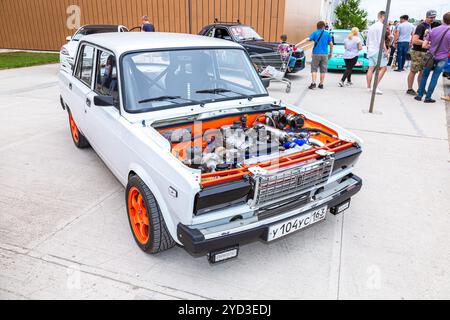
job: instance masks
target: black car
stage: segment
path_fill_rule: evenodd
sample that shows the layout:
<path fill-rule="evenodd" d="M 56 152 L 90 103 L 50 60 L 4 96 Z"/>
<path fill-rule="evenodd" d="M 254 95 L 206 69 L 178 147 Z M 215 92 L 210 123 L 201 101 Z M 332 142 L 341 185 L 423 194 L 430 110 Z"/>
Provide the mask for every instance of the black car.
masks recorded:
<path fill-rule="evenodd" d="M 216 21 L 215 23 L 205 27 L 200 31 L 199 35 L 207 36 L 236 42 L 242 45 L 247 51 L 250 57 L 259 65 L 269 65 L 269 62 L 263 61 L 273 53 L 278 54 L 278 49 L 279 43 L 267 42 L 250 26 L 242 24 L 239 22 L 222 22 Z M 306 64 L 306 58 L 303 49 L 296 49 L 293 53 L 293 55 L 297 60 L 295 67 L 288 71 L 295 73 L 304 69 Z"/>

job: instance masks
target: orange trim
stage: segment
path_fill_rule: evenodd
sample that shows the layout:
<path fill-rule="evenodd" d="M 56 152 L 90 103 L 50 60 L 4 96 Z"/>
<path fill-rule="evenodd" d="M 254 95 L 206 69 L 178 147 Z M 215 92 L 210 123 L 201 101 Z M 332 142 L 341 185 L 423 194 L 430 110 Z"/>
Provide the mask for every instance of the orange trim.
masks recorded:
<path fill-rule="evenodd" d="M 143 245 L 147 244 L 150 238 L 149 227 L 150 226 L 149 221 L 148 213 L 142 196 L 140 192 L 136 187 L 133 187 L 129 190 L 127 203 L 128 207 L 128 212 L 133 232 L 136 237 L 139 243 Z"/>

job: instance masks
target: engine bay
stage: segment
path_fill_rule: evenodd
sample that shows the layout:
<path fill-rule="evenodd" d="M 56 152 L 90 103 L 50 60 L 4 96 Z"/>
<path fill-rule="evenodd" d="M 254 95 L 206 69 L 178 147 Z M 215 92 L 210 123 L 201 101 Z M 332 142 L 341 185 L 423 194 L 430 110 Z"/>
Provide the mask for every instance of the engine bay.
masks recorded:
<path fill-rule="evenodd" d="M 173 155 L 188 167 L 202 171 L 202 177 L 201 185 L 205 187 L 239 179 L 250 173 L 251 167 L 261 167 L 269 170 L 273 168 L 291 165 L 299 162 L 311 160 L 320 156 L 319 150 L 330 153 L 347 148 L 354 144 L 339 139 L 337 132 L 288 109 L 278 109 L 273 111 L 240 114 L 202 121 L 177 124 L 171 127 L 155 128 L 171 143 Z"/>

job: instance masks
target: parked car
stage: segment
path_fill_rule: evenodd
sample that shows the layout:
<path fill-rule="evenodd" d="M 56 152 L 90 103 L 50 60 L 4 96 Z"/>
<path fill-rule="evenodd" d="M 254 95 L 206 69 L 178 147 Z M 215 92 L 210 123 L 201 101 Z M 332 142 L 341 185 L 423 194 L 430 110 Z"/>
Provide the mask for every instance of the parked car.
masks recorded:
<path fill-rule="evenodd" d="M 158 33 L 137 33 L 131 34 L 111 33 L 83 37 L 79 43 L 73 74 L 60 71 L 60 87 L 62 108 L 67 110 L 72 138 L 77 148 L 92 147 L 126 189 L 126 206 L 132 233 L 138 246 L 147 253 L 155 254 L 179 245 L 195 256 L 207 255 L 212 263 L 237 257 L 240 244 L 261 239 L 271 242 L 325 220 L 329 213 L 340 214 L 350 206 L 350 199 L 361 189 L 362 180 L 352 173 L 362 151 L 362 141 L 349 132 L 296 106 L 289 105 L 269 96 L 266 87 L 268 83 L 262 81 L 243 47 L 235 42 L 184 34 Z"/>
<path fill-rule="evenodd" d="M 250 26 L 241 24 L 240 22 L 220 22 L 216 21 L 214 24 L 206 26 L 200 31 L 199 35 L 222 39 L 232 41 L 242 45 L 245 48 L 252 59 L 258 66 L 266 66 L 270 65 L 270 61 L 274 56 L 279 57 L 278 50 L 279 43 L 267 42 Z M 293 48 L 293 55 L 297 60 L 295 67 L 288 72 L 296 73 L 304 69 L 306 65 L 306 57 L 303 49 Z"/>
<path fill-rule="evenodd" d="M 72 67 L 74 62 L 74 58 L 81 38 L 87 35 L 102 33 L 119 32 L 129 32 L 128 28 L 122 25 L 86 25 L 79 28 L 75 34 L 66 38 L 67 43 L 62 46 L 60 50 L 60 61 L 61 69 L 67 72 L 72 72 Z"/>
<path fill-rule="evenodd" d="M 329 70 L 345 70 L 346 68 L 344 57 L 345 50 L 344 41 L 348 36 L 350 34 L 351 30 L 336 29 L 331 32 L 333 39 L 334 45 L 332 58 L 328 60 L 330 61 L 328 66 Z M 363 44 L 363 50 L 359 54 L 359 58 L 354 70 L 358 70 L 360 71 L 367 72 L 369 67 L 369 60 L 368 60 L 366 43 L 364 37 L 360 34 L 360 38 Z"/>

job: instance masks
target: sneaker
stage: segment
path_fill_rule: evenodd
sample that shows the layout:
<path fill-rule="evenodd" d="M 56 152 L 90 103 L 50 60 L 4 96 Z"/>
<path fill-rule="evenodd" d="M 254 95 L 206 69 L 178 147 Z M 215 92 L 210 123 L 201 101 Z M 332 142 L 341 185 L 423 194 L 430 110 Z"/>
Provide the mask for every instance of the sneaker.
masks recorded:
<path fill-rule="evenodd" d="M 309 87 L 309 89 L 313 90 L 314 89 L 317 87 L 315 83 L 312 83 Z"/>
<path fill-rule="evenodd" d="M 418 101 L 422 101 L 422 97 L 418 96 L 417 95 L 414 99 Z"/>
<path fill-rule="evenodd" d="M 367 88 L 367 90 L 370 94 L 372 92 L 372 88 Z"/>
<path fill-rule="evenodd" d="M 411 89 L 409 89 L 408 91 L 407 89 L 407 94 L 410 95 L 417 96 L 417 92 L 415 90 Z"/>
<path fill-rule="evenodd" d="M 346 85 L 350 87 L 354 85 L 352 82 L 347 82 Z"/>
<path fill-rule="evenodd" d="M 383 91 L 382 91 L 379 89 L 377 89 L 376 92 L 377 95 L 383 95 Z"/>
<path fill-rule="evenodd" d="M 393 70 L 396 72 L 402 72 L 405 70 L 398 69 Z"/>
<path fill-rule="evenodd" d="M 319 84 L 318 88 L 320 89 L 324 89 L 324 85 L 323 84 Z"/>
<path fill-rule="evenodd" d="M 426 103 L 436 103 L 436 100 L 426 98 L 424 101 Z"/>
<path fill-rule="evenodd" d="M 344 82 L 340 81 L 342 82 L 339 82 L 339 86 L 342 87 L 346 86 L 345 85 Z"/>
<path fill-rule="evenodd" d="M 443 96 L 441 99 L 447 102 L 450 102 L 450 95 L 446 95 L 448 96 Z"/>

